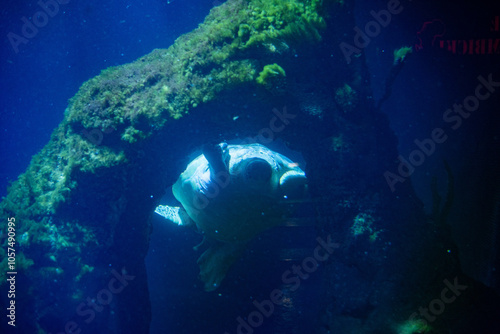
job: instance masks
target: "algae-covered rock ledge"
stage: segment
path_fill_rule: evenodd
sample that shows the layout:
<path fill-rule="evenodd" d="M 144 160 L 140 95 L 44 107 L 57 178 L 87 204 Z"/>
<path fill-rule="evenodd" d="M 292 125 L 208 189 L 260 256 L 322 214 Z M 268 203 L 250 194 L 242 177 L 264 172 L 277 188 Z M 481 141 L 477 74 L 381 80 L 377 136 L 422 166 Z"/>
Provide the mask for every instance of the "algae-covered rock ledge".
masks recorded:
<path fill-rule="evenodd" d="M 16 217 L 17 264 L 19 289 L 25 293 L 18 300 L 37 316 L 22 323 L 26 332 L 40 333 L 61 332 L 69 320 L 87 328 L 97 328 L 111 324 L 120 332 L 130 327 L 147 331 L 150 308 L 143 260 L 147 251 L 150 229 L 150 214 L 164 190 L 176 177 L 171 166 L 182 146 L 175 147 L 175 124 L 191 111 L 216 98 L 219 93 L 240 87 L 251 87 L 264 91 L 274 88 L 256 81 L 259 74 L 270 64 L 278 63 L 285 51 L 304 42 L 311 43 L 318 42 L 325 27 L 323 0 L 290 1 L 238 0 L 227 2 L 213 9 L 202 24 L 195 30 L 178 38 L 169 49 L 158 49 L 132 63 L 105 69 L 97 76 L 85 82 L 69 102 L 63 121 L 53 133 L 49 142 L 32 160 L 28 168 L 10 187 L 0 206 L 1 227 L 4 232 L 8 217 Z M 79 305 L 108 283 L 114 272 L 134 275 L 133 288 L 125 290 L 92 321 L 77 316 Z M 131 316 L 133 310 L 127 309 L 126 302 L 135 300 L 138 295 L 142 296 L 139 307 L 146 311 L 139 318 Z M 53 300 L 37 299 L 41 291 L 65 291 L 53 296 Z M 0 250 L 1 266 L 6 267 L 6 238 Z M 158 145 L 168 138 L 169 144 Z M 2 276 L 0 285 L 6 282 Z M 259 57 L 263 52 L 269 56 Z"/>

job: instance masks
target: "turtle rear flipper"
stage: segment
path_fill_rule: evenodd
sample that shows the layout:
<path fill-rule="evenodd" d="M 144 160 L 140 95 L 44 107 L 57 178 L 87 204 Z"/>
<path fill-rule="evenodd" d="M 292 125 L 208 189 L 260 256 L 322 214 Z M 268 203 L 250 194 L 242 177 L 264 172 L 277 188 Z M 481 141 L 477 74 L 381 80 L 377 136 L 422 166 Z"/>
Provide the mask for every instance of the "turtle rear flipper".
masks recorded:
<path fill-rule="evenodd" d="M 160 205 L 156 207 L 155 212 L 156 213 L 163 217 L 168 221 L 174 224 L 181 226 L 195 226 L 195 224 L 192 219 L 191 219 L 183 208 L 179 207 L 175 207 L 164 205 Z"/>
<path fill-rule="evenodd" d="M 240 257 L 247 243 L 228 243 L 218 242 L 205 251 L 199 258 L 197 262 L 200 267 L 200 278 L 204 283 L 204 287 L 206 291 L 212 291 L 218 288 L 232 264 Z"/>

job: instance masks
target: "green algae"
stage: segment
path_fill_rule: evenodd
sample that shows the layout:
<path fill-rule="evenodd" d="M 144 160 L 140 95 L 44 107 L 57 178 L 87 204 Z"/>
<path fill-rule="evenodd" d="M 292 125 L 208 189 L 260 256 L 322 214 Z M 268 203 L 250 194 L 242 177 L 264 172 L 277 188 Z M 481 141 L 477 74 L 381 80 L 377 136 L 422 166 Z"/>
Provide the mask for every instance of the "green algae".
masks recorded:
<path fill-rule="evenodd" d="M 406 60 L 406 59 L 413 51 L 412 47 L 405 46 L 398 49 L 394 50 L 394 57 L 393 64 L 396 64 L 394 65 L 401 63 Z"/>
<path fill-rule="evenodd" d="M 331 138 L 331 142 L 330 149 L 334 151 L 335 152 L 346 153 L 351 151 L 351 143 L 347 142 L 345 137 L 344 134 L 340 133 L 340 134 Z"/>
<path fill-rule="evenodd" d="M 425 321 L 421 320 L 408 320 L 403 323 L 397 326 L 397 334 L 420 334 L 429 333 L 433 331 L 432 327 L 428 325 Z"/>
<path fill-rule="evenodd" d="M 270 85 L 272 81 L 276 81 L 276 79 L 282 77 L 286 77 L 286 73 L 282 67 L 275 63 L 274 64 L 266 65 L 260 73 L 256 80 L 257 83 L 265 86 Z"/>
<path fill-rule="evenodd" d="M 98 76 L 84 83 L 77 95 L 70 102 L 67 118 L 68 122 L 82 125 L 87 129 L 96 129 L 119 132 L 122 140 L 131 144 L 148 137 L 156 130 L 162 127 L 169 118 L 176 119 L 187 113 L 190 108 L 211 100 L 222 90 L 238 84 L 254 81 L 259 63 L 253 59 L 236 60 L 248 50 L 276 40 L 287 40 L 291 43 L 304 40 L 317 40 L 321 38 L 319 31 L 325 27 L 324 19 L 318 13 L 321 1 L 283 1 L 279 0 L 267 1 L 258 0 L 248 2 L 240 0 L 226 3 L 213 9 L 202 24 L 192 32 L 178 38 L 170 48 L 165 50 L 157 50 L 133 63 L 106 69 Z M 141 126 L 141 123 L 152 126 Z"/>
<path fill-rule="evenodd" d="M 358 95 L 356 91 L 352 87 L 346 83 L 343 86 L 336 89 L 334 97 L 337 104 L 344 113 L 348 113 L 355 109 L 357 105 L 358 101 Z"/>
<path fill-rule="evenodd" d="M 377 240 L 379 233 L 383 231 L 375 229 L 374 224 L 375 220 L 370 214 L 364 213 L 359 213 L 354 219 L 351 228 L 351 233 L 355 238 L 365 234 L 368 235 L 369 242 L 373 242 Z"/>
<path fill-rule="evenodd" d="M 80 272 L 78 274 L 75 278 L 75 281 L 80 281 L 83 276 L 89 273 L 93 272 L 94 268 L 93 266 L 90 266 L 86 264 L 84 264 L 81 268 Z"/>

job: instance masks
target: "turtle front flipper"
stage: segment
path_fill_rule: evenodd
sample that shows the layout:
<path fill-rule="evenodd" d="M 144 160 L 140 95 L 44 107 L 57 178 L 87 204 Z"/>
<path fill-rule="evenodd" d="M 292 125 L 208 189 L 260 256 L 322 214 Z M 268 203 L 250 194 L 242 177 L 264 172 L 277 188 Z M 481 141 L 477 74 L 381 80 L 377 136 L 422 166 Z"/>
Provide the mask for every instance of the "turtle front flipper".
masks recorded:
<path fill-rule="evenodd" d="M 194 222 L 189 216 L 183 208 L 179 207 L 175 207 L 164 205 L 160 205 L 156 207 L 155 212 L 156 213 L 163 217 L 168 221 L 174 224 L 181 226 L 195 226 Z"/>
<path fill-rule="evenodd" d="M 199 258 L 197 262 L 200 267 L 200 278 L 204 283 L 204 287 L 206 291 L 212 291 L 218 288 L 232 264 L 240 257 L 246 246 L 246 243 L 228 243 L 218 242 L 205 251 Z"/>
<path fill-rule="evenodd" d="M 203 146 L 202 151 L 205 158 L 209 163 L 210 173 L 211 179 L 215 181 L 222 174 L 227 174 L 229 173 L 228 169 L 230 157 L 227 143 L 222 143 L 220 144 L 207 144 Z"/>

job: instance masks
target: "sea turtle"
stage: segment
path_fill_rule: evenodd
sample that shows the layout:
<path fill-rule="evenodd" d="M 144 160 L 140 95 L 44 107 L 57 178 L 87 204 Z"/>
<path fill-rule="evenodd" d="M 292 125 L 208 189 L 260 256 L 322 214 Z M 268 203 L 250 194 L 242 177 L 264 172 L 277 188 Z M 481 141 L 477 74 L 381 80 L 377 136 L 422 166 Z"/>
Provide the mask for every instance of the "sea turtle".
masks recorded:
<path fill-rule="evenodd" d="M 154 211 L 173 223 L 194 228 L 204 234 L 203 242 L 195 248 L 208 244 L 209 248 L 199 257 L 200 279 L 204 282 L 206 291 L 215 290 L 220 284 L 230 266 L 238 259 L 250 239 L 265 229 L 278 225 L 283 222 L 291 207 L 286 201 L 292 199 L 297 199 L 304 195 L 306 184 L 305 172 L 295 163 L 286 157 L 259 144 L 235 145 L 221 144 L 205 145 L 200 156 L 194 159 L 180 176 L 172 188 L 175 198 L 181 203 L 182 207 L 160 205 Z"/>

